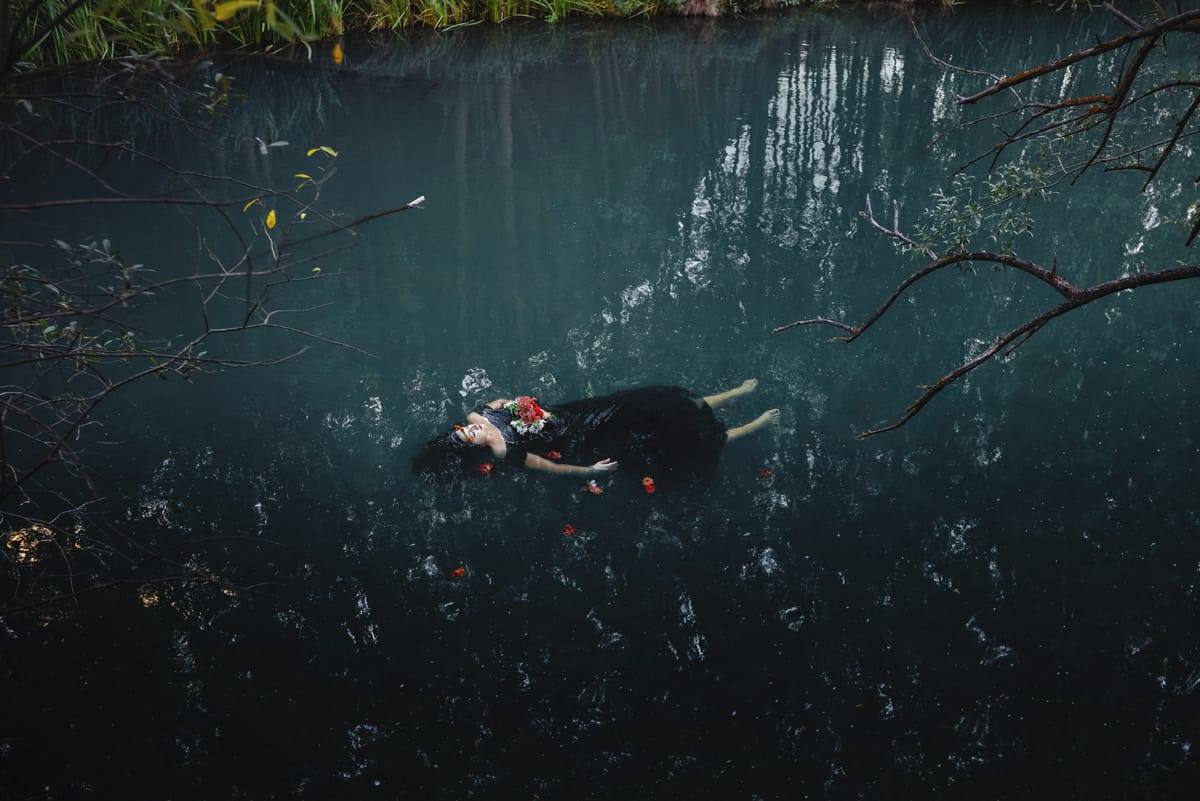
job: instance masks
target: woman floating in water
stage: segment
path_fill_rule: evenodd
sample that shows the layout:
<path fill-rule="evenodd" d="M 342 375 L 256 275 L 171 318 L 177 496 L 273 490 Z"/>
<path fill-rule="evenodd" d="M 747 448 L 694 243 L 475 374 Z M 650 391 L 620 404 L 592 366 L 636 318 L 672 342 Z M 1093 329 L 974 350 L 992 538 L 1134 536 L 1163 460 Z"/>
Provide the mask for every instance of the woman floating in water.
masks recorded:
<path fill-rule="evenodd" d="M 649 386 L 542 408 L 535 398 L 500 399 L 476 406 L 467 416 L 467 423 L 430 441 L 414 462 L 414 471 L 452 475 L 464 469 L 490 473 L 493 460 L 557 475 L 597 476 L 620 468 L 654 476 L 659 481 L 703 479 L 712 475 L 724 444 L 778 423 L 779 409 L 769 409 L 747 424 L 728 429 L 717 420 L 712 410 L 756 390 L 758 381 L 751 379 L 728 391 L 703 397 L 675 386 Z"/>

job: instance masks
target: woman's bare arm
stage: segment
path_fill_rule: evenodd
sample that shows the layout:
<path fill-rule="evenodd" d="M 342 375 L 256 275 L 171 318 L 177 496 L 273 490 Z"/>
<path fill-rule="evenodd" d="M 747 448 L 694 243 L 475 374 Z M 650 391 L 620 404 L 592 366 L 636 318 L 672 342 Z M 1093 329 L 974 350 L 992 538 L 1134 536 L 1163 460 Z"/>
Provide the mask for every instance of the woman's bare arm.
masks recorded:
<path fill-rule="evenodd" d="M 617 469 L 618 463 L 610 459 L 604 459 L 591 466 L 583 466 L 557 463 L 531 453 L 526 455 L 524 466 L 530 469 L 557 475 L 566 475 L 587 476 L 596 475 Z"/>
<path fill-rule="evenodd" d="M 502 408 L 507 404 L 512 402 L 510 399 L 500 398 L 486 404 L 487 407 L 497 411 Z"/>

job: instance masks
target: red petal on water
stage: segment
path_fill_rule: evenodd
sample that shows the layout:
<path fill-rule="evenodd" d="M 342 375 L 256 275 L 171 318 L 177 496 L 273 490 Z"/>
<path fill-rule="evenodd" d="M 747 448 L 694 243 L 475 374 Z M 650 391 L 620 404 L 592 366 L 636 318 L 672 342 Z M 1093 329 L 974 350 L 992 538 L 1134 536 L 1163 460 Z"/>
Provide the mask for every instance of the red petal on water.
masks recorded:
<path fill-rule="evenodd" d="M 492 473 L 494 468 L 494 464 L 490 462 L 485 462 L 478 465 L 478 469 L 481 474 L 487 476 Z"/>
<path fill-rule="evenodd" d="M 563 535 L 568 537 L 573 536 L 578 532 L 575 526 L 571 524 L 565 524 L 562 529 Z"/>
<path fill-rule="evenodd" d="M 544 457 L 550 460 L 556 461 L 562 459 L 562 454 L 555 450 L 550 450 L 544 454 Z"/>
<path fill-rule="evenodd" d="M 465 567 L 461 566 L 452 570 L 452 576 L 455 578 L 461 578 L 465 575 L 466 571 Z"/>
<path fill-rule="evenodd" d="M 759 476 L 763 478 L 769 478 L 772 474 L 771 468 L 763 467 L 759 472 Z"/>

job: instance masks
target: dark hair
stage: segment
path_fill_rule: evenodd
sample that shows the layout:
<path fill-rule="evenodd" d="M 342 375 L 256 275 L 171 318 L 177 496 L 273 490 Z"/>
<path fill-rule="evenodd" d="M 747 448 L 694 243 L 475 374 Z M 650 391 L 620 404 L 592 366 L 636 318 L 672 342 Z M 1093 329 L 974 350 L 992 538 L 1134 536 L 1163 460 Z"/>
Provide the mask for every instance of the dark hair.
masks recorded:
<path fill-rule="evenodd" d="M 488 449 L 469 445 L 456 437 L 452 431 L 434 436 L 412 460 L 412 471 L 417 474 L 443 480 L 452 480 L 481 475 L 478 466 L 493 457 Z"/>

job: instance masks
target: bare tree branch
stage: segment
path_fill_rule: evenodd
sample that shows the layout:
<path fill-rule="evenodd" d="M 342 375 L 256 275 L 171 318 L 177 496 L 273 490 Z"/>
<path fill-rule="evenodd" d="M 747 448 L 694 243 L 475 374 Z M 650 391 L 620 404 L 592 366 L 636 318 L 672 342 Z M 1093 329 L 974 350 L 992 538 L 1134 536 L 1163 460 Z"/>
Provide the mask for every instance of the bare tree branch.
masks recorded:
<path fill-rule="evenodd" d="M 977 93 L 964 97 L 960 100 L 961 104 L 970 105 L 1004 90 L 1061 70 L 1072 65 L 1137 41 L 1150 37 L 1155 37 L 1172 30 L 1185 30 L 1195 33 L 1195 23 L 1200 20 L 1200 9 L 1193 9 L 1166 19 L 1153 26 L 1134 31 L 1098 44 L 1090 48 L 1074 52 L 1057 60 L 1028 69 L 1003 78 Z"/>
<path fill-rule="evenodd" d="M 1046 311 L 997 338 L 986 349 L 925 388 L 921 395 L 907 407 L 904 414 L 893 422 L 883 426 L 861 432 L 857 436 L 860 440 L 898 429 L 909 421 L 925 407 L 936 395 L 997 355 L 1007 346 L 1023 337 L 1031 337 L 1052 320 L 1085 305 L 1118 292 L 1136 289 L 1143 286 L 1200 278 L 1200 264 L 1153 272 L 1146 272 L 1107 282 L 1082 290 L 1075 290 L 1065 302 Z"/>

